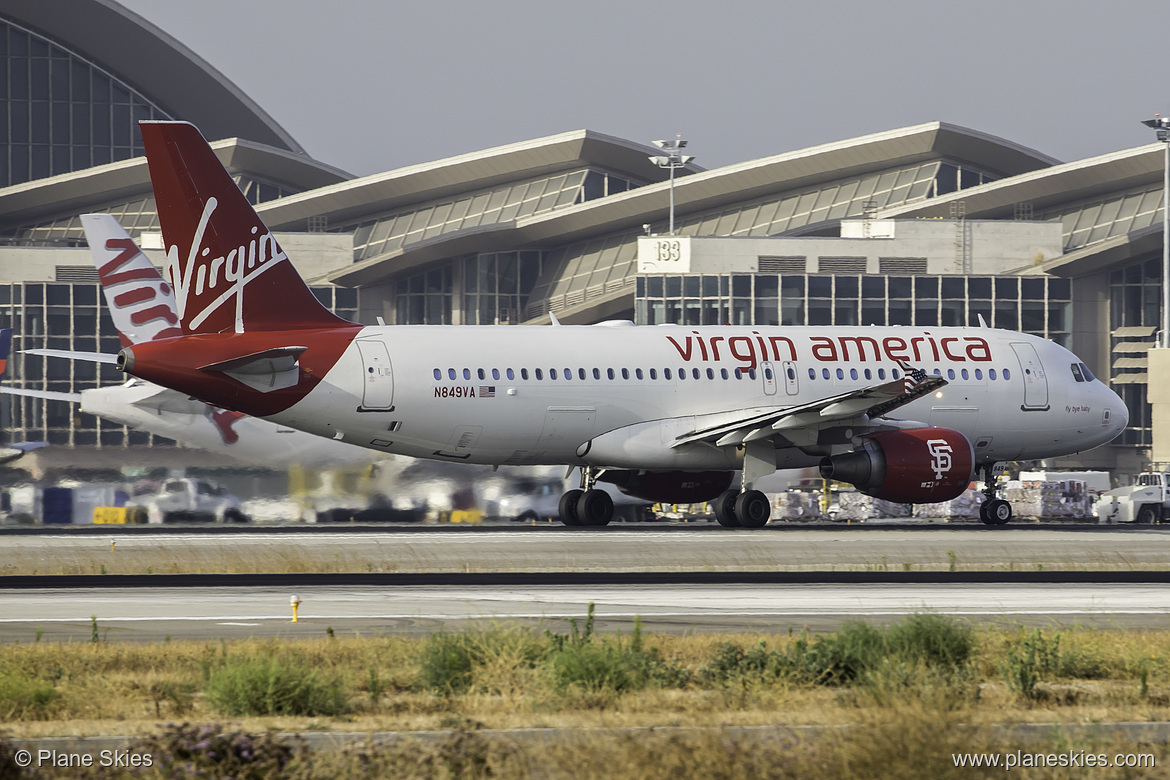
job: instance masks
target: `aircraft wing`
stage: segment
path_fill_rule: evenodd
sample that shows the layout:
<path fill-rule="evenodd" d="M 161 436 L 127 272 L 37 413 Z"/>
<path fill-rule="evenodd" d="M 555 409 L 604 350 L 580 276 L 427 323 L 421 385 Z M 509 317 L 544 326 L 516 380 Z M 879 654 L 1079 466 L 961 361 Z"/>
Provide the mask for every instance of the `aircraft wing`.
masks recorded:
<path fill-rule="evenodd" d="M 47 400 L 56 400 L 72 402 L 81 402 L 81 393 L 73 393 L 16 388 L 5 386 L 0 386 L 0 393 L 5 394 L 46 399 Z"/>
<path fill-rule="evenodd" d="M 39 348 L 33 349 L 20 350 L 24 354 L 28 354 L 71 359 L 114 365 L 117 359 L 116 355 L 101 353 L 52 349 Z"/>
<path fill-rule="evenodd" d="M 917 380 L 900 379 L 840 394 L 797 406 L 756 408 L 729 419 L 724 418 L 680 436 L 671 444 L 672 449 L 701 441 L 723 447 L 782 436 L 798 446 L 806 442 L 808 432 L 850 423 L 869 426 L 892 411 L 934 391 L 949 383 L 940 377 L 928 376 Z M 880 427 L 901 427 L 901 422 L 891 420 Z"/>

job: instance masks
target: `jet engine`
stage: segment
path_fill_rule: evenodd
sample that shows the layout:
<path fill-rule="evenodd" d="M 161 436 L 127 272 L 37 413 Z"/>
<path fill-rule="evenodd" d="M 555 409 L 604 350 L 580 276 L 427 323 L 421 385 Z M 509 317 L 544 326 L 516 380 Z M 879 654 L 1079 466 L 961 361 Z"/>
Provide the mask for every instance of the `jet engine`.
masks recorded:
<path fill-rule="evenodd" d="M 853 484 L 862 492 L 875 497 L 899 503 L 924 503 L 950 500 L 960 495 L 972 479 L 974 468 L 974 453 L 970 441 L 959 431 L 941 428 L 914 429 L 882 432 L 866 436 L 859 450 L 822 459 L 819 469 L 823 477 Z"/>
<path fill-rule="evenodd" d="M 664 471 L 606 470 L 597 479 L 616 485 L 622 493 L 636 498 L 663 503 L 698 503 L 710 501 L 729 488 L 734 472 L 726 471 L 706 471 L 702 472 Z"/>

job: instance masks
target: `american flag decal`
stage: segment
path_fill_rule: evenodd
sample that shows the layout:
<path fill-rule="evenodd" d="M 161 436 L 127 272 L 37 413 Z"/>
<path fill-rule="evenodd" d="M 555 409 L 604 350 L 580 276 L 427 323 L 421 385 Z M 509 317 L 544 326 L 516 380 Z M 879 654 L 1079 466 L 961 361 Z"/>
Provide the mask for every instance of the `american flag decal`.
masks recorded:
<path fill-rule="evenodd" d="M 479 394 L 481 398 L 495 398 L 495 386 L 479 386 Z"/>
<path fill-rule="evenodd" d="M 920 368 L 915 368 L 905 361 L 897 361 L 904 373 L 904 392 L 911 392 L 917 385 L 926 380 L 927 376 L 926 371 Z"/>

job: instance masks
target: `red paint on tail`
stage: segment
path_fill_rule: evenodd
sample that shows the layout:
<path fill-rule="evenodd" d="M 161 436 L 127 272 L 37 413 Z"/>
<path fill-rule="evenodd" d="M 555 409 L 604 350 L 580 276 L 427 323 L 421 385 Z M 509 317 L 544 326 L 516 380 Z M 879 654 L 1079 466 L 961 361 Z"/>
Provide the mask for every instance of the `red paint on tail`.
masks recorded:
<path fill-rule="evenodd" d="M 195 126 L 181 122 L 141 122 L 141 129 L 167 254 L 167 272 L 176 295 L 184 334 L 337 328 L 352 325 L 327 310 L 312 293 Z"/>

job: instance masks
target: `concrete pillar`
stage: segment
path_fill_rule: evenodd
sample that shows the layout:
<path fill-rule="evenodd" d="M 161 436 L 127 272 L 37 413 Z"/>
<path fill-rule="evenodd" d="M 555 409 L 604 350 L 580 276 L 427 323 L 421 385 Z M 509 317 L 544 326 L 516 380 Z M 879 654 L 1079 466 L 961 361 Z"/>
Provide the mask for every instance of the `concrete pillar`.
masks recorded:
<path fill-rule="evenodd" d="M 1148 376 L 1147 395 L 1152 411 L 1151 422 L 1153 443 L 1151 457 L 1155 463 L 1170 463 L 1170 348 L 1153 348 L 1148 351 Z"/>

